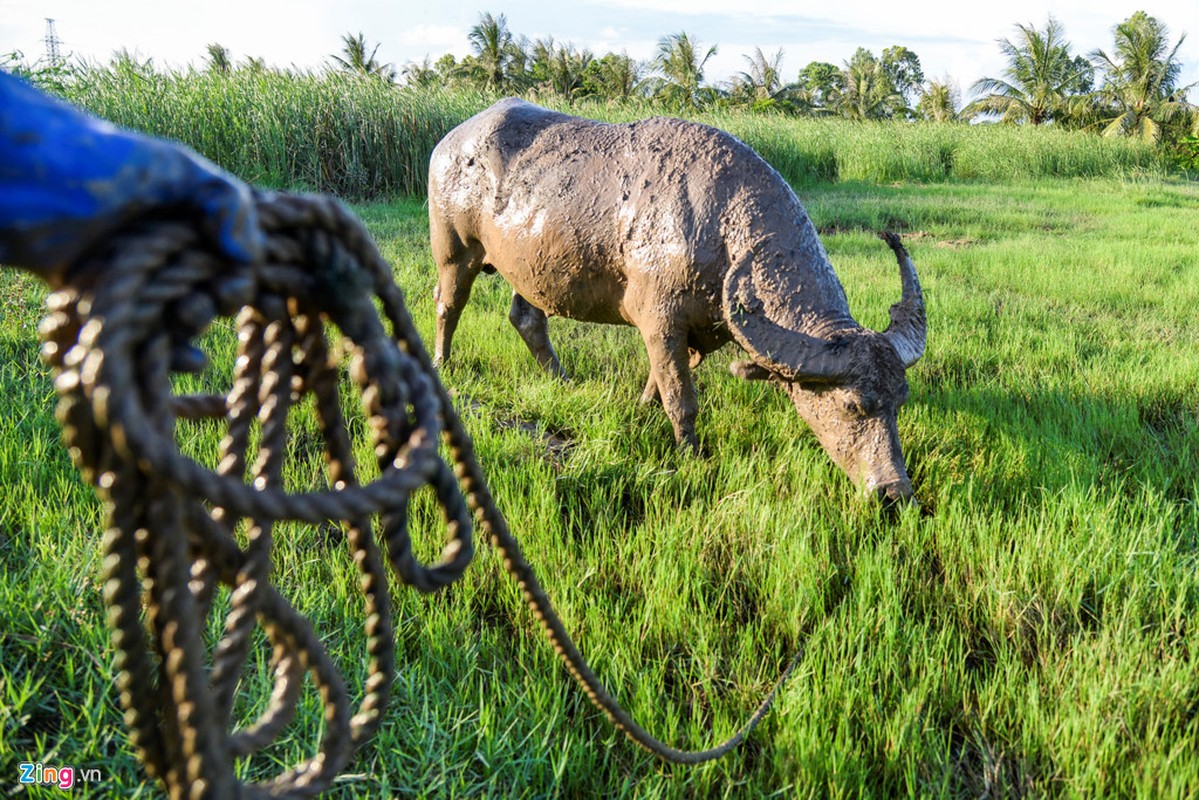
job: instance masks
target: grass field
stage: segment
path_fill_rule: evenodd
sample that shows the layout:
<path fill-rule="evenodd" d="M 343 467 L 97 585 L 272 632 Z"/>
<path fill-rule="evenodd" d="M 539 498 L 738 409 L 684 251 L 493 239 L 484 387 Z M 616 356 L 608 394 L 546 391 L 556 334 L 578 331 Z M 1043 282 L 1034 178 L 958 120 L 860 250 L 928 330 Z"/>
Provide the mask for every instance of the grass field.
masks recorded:
<path fill-rule="evenodd" d="M 498 277 L 479 279 L 442 379 L 456 392 L 498 502 L 586 656 L 642 725 L 676 746 L 704 747 L 734 732 L 801 645 L 806 657 L 752 740 L 722 761 L 696 768 L 662 766 L 625 741 L 588 703 L 558 663 L 500 564 L 485 546 L 461 582 L 432 599 L 396 587 L 399 662 L 395 697 L 380 734 L 329 796 L 894 797 L 1189 797 L 1199 792 L 1199 266 L 1199 185 L 1156 178 L 881 184 L 852 182 L 814 185 L 800 193 L 823 236 L 860 323 L 881 329 L 900 290 L 893 257 L 873 232 L 901 229 L 923 280 L 930 319 L 928 353 L 909 373 L 911 399 L 899 415 L 900 437 L 921 506 L 890 517 L 857 496 L 777 390 L 729 376 L 730 346 L 698 369 L 700 457 L 682 457 L 661 410 L 637 405 L 648 363 L 635 330 L 552 321 L 551 334 L 573 382 L 564 387 L 540 373 L 506 318 L 509 293 Z M 100 769 L 103 782 L 83 789 L 84 796 L 154 797 L 125 743 L 99 589 L 101 510 L 60 447 L 49 378 L 37 357 L 36 328 L 43 293 L 30 280 L 0 272 L 0 699 L 0 786 L 15 786 L 16 762 L 30 760 Z M 299 525 L 276 532 L 276 580 L 360 686 L 364 642 L 354 567 L 336 538 Z M 432 332 L 434 273 L 420 199 L 355 207 L 392 263 L 427 342 Z M 308 754 L 320 721 L 311 701 L 288 739 L 243 768 L 261 777 Z M 228 369 L 228 330 L 216 331 L 216 374 Z M 247 688 L 247 709 L 269 674 L 263 659 Z M 440 548 L 430 523 L 421 544 L 426 558 Z M 196 430 L 188 448 L 212 448 L 211 432 Z M 313 480 L 311 468 L 290 477 L 297 486 Z"/>

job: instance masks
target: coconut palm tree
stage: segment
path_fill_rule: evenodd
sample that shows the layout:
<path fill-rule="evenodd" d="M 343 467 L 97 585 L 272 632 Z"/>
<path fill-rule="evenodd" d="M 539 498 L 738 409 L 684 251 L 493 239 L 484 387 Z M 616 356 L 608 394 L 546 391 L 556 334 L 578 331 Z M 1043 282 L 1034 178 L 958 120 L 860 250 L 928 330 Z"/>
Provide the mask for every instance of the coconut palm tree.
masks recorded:
<path fill-rule="evenodd" d="M 535 84 L 548 83 L 550 74 L 550 63 L 553 59 L 557 45 L 552 35 L 532 41 L 528 48 L 529 78 Z"/>
<path fill-rule="evenodd" d="M 783 52 L 782 48 L 768 58 L 758 46 L 752 55 L 743 55 L 749 66 L 748 71 L 736 73 L 729 87 L 729 97 L 734 103 L 760 110 L 790 106 L 791 87 L 783 84 Z"/>
<path fill-rule="evenodd" d="M 500 14 L 498 18 L 489 13 L 484 13 L 477 24 L 471 28 L 468 38 L 475 53 L 475 70 L 479 81 L 485 89 L 492 91 L 502 91 L 510 82 L 510 70 L 513 63 L 516 44 L 514 37 L 508 28 L 505 15 Z"/>
<path fill-rule="evenodd" d="M 430 88 L 439 82 L 439 74 L 435 65 L 431 61 L 427 54 L 421 62 L 409 62 L 400 71 L 406 85 Z"/>
<path fill-rule="evenodd" d="M 587 67 L 595 58 L 589 50 L 576 51 L 572 44 L 557 47 L 549 63 L 549 75 L 550 85 L 556 93 L 568 99 L 572 98 L 582 87 L 584 73 Z"/>
<path fill-rule="evenodd" d="M 342 69 L 348 72 L 363 76 L 371 76 L 378 77 L 390 82 L 395 80 L 396 74 L 394 66 L 378 62 L 375 57 L 380 45 L 378 44 L 367 54 L 368 46 L 363 33 L 359 32 L 356 36 L 347 33 L 342 36 L 344 58 L 335 54 L 329 57 Z"/>
<path fill-rule="evenodd" d="M 704 67 L 710 58 L 716 54 L 718 48 L 713 44 L 701 57 L 702 45 L 685 32 L 664 36 L 658 43 L 658 53 L 653 62 L 654 66 L 663 76 L 657 93 L 665 102 L 678 108 L 699 108 L 703 103 L 706 95 L 701 89 Z"/>
<path fill-rule="evenodd" d="M 966 117 L 983 113 L 997 113 L 1004 122 L 1028 122 L 1034 125 L 1067 118 L 1076 110 L 1083 92 L 1089 87 L 1091 76 L 1089 65 L 1083 60 L 1070 56 L 1070 44 L 1064 38 L 1064 28 L 1051 15 L 1043 32 L 1032 25 L 1017 25 L 1018 36 L 1016 42 L 1006 39 L 999 41 L 1001 51 L 1009 61 L 1002 78 L 985 77 L 972 85 L 972 92 L 986 94 L 969 104 L 962 112 Z"/>
<path fill-rule="evenodd" d="M 775 99 L 783 88 L 781 65 L 784 53 L 781 48 L 768 58 L 763 52 L 760 47 L 756 47 L 753 55 L 743 55 L 743 59 L 749 64 L 749 70 L 738 73 L 734 80 L 738 89 L 748 95 L 753 103 L 762 103 Z"/>
<path fill-rule="evenodd" d="M 854 120 L 881 119 L 891 117 L 898 110 L 906 107 L 902 93 L 897 89 L 884 64 L 865 48 L 859 48 L 843 70 L 841 82 L 830 99 L 835 111 L 846 118 Z"/>
<path fill-rule="evenodd" d="M 942 81 L 929 81 L 926 85 L 918 103 L 917 110 L 921 118 L 934 122 L 951 122 L 959 120 L 958 107 L 960 100 L 960 90 L 947 78 Z"/>
<path fill-rule="evenodd" d="M 1104 125 L 1102 133 L 1106 136 L 1125 135 L 1156 143 L 1161 139 L 1164 126 L 1172 121 L 1192 114 L 1197 109 L 1185 100 L 1186 92 L 1196 84 L 1176 87 L 1182 69 L 1177 53 L 1186 38 L 1183 34 L 1171 48 L 1167 26 L 1141 10 L 1114 28 L 1115 41 L 1112 55 L 1098 49 L 1091 54 L 1091 59 L 1103 75 L 1103 82 L 1098 94 Z"/>
<path fill-rule="evenodd" d="M 610 52 L 598 59 L 594 59 L 585 66 L 580 94 L 592 96 L 607 100 L 625 101 L 642 92 L 645 69 L 643 63 L 633 60 L 625 51 L 618 55 Z"/>

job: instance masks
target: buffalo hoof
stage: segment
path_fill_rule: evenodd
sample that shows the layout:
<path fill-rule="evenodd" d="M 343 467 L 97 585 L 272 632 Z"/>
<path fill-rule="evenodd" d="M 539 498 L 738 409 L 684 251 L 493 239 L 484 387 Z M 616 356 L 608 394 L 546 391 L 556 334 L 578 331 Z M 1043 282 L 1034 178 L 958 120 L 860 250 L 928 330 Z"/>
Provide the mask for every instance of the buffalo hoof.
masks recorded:
<path fill-rule="evenodd" d="M 688 458 L 699 457 L 701 456 L 700 446 L 697 437 L 693 433 L 689 434 L 684 434 L 677 439 L 678 448 L 681 454 Z"/>

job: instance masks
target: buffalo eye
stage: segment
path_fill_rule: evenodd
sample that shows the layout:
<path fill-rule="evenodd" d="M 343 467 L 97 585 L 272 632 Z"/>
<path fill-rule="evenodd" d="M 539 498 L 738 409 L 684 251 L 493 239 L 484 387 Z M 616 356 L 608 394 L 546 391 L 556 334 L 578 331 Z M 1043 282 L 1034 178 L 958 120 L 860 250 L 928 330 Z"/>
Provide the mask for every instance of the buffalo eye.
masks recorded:
<path fill-rule="evenodd" d="M 844 405 L 846 410 L 850 415 L 863 418 L 868 417 L 872 417 L 878 414 L 882 406 L 880 398 L 876 395 L 864 394 L 857 397 L 851 397 L 846 400 Z"/>

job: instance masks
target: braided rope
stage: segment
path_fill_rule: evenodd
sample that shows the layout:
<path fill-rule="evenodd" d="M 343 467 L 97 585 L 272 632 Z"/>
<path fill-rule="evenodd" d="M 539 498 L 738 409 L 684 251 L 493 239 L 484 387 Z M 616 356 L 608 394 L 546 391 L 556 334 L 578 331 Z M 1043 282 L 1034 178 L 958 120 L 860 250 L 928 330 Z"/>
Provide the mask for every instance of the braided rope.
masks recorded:
<path fill-rule="evenodd" d="M 390 695 L 395 656 L 385 560 L 403 582 L 430 593 L 457 580 L 472 558 L 474 522 L 496 548 L 570 672 L 597 706 L 635 742 L 668 761 L 693 763 L 717 757 L 736 746 L 764 715 L 779 685 L 740 731 L 718 747 L 693 753 L 665 746 L 638 726 L 603 687 L 570 639 L 492 499 L 460 419 L 436 376 L 388 267 L 359 223 L 331 199 L 263 194 L 257 205 L 268 252 L 260 265 L 231 268 L 206 247 L 195 226 L 176 220 L 149 220 L 113 239 L 73 270 L 71 283 L 51 296 L 42 329 L 44 358 L 54 370 L 59 418 L 73 461 L 106 501 L 104 589 L 128 734 L 149 776 L 161 780 L 172 798 L 306 797 L 324 790 L 379 727 Z M 368 664 L 364 696 L 353 710 L 345 681 L 311 625 L 271 584 L 273 524 L 281 520 L 344 522 L 364 598 Z M 234 775 L 233 762 L 271 744 L 293 718 L 305 673 L 320 694 L 325 727 L 315 755 L 263 784 L 243 785 Z M 227 395 L 174 395 L 171 372 L 202 368 L 203 358 L 190 344 L 217 316 L 236 316 L 239 338 L 233 384 Z M 312 393 L 331 489 L 288 493 L 282 486 L 288 410 Z M 340 378 L 326 342 L 330 322 L 339 329 L 352 353 L 351 378 L 359 388 L 380 476 L 360 484 L 338 392 Z M 254 722 L 231 733 L 235 695 L 258 625 L 269 640 L 276 683 L 266 708 Z M 408 531 L 408 498 L 425 484 L 432 488 L 446 520 L 447 541 L 440 564 L 422 565 L 413 554 Z M 182 455 L 174 440 L 179 419 L 218 418 L 228 426 L 215 470 Z M 218 584 L 231 589 L 222 635 L 209 656 L 202 639 Z M 447 445 L 452 466 L 438 455 L 439 440 Z"/>

